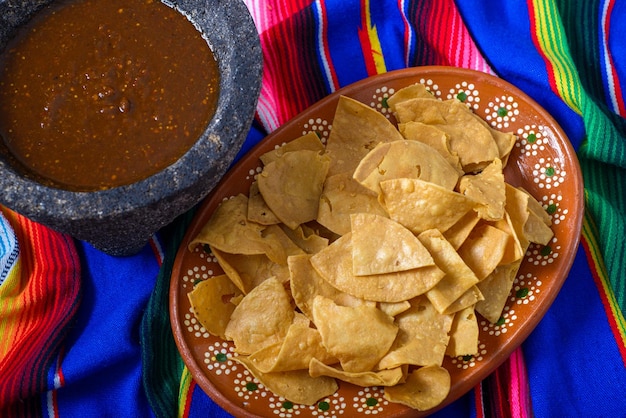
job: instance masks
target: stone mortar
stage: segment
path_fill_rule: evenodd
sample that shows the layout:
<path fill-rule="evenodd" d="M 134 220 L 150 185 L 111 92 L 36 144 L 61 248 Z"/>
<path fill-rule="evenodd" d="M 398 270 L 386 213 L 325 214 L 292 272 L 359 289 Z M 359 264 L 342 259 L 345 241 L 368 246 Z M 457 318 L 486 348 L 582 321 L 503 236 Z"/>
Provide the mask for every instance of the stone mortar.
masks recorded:
<path fill-rule="evenodd" d="M 141 250 L 154 233 L 194 206 L 210 192 L 227 170 L 244 142 L 253 118 L 260 90 L 263 62 L 258 34 L 250 15 L 243 2 L 231 0 L 174 0 L 165 2 L 182 12 L 199 28 L 209 43 L 218 62 L 220 73 L 220 93 L 216 113 L 204 133 L 189 151 L 175 163 L 158 173 L 134 184 L 96 192 L 73 192 L 45 186 L 23 177 L 0 155 L 0 204 L 50 228 L 88 242 L 98 249 L 115 256 L 132 255 Z M 25 23 L 37 10 L 51 2 L 42 0 L 0 0 L 0 50 L 1 52 L 17 26 Z"/>

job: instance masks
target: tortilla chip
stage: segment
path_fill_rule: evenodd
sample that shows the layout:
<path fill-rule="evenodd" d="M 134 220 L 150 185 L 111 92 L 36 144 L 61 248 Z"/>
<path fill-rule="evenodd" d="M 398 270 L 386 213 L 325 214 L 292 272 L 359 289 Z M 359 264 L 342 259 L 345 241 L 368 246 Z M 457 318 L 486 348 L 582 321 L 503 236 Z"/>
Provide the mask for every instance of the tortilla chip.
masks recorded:
<path fill-rule="evenodd" d="M 269 208 L 284 224 L 294 229 L 300 224 L 314 220 L 317 216 L 319 200 L 330 162 L 327 156 L 323 155 L 316 151 L 306 150 L 287 152 L 279 158 L 265 166 L 257 178 L 259 190 Z"/>
<path fill-rule="evenodd" d="M 310 327 L 310 320 L 303 315 L 296 313 L 294 320 L 282 342 L 262 349 L 250 355 L 249 358 L 258 370 L 264 373 L 290 371 L 294 370 L 307 369 L 311 360 L 316 359 L 324 364 L 332 364 L 338 361 L 335 357 L 331 356 L 323 345 L 321 337 L 318 330 Z"/>
<path fill-rule="evenodd" d="M 382 192 L 381 199 L 383 205 L 389 214 L 390 218 L 403 225 L 416 234 L 434 228 L 444 231 L 451 227 L 470 211 L 478 205 L 474 200 L 456 192 L 448 190 L 438 185 L 417 179 L 393 179 L 380 182 Z"/>
<path fill-rule="evenodd" d="M 512 223 L 511 217 L 508 212 L 505 211 L 504 219 L 499 221 L 488 223 L 492 226 L 501 230 L 510 236 L 510 238 L 503 250 L 502 259 L 500 263 L 502 265 L 509 264 L 519 260 L 523 257 L 526 250 L 526 248 L 522 248 L 520 240 L 517 236 L 516 231 Z"/>
<path fill-rule="evenodd" d="M 281 224 L 281 228 L 291 241 L 306 253 L 311 254 L 315 253 L 328 246 L 329 242 L 329 239 L 321 236 L 307 228 L 300 225 L 296 229 L 292 229 Z"/>
<path fill-rule="evenodd" d="M 499 131 L 500 130 L 495 129 L 484 120 L 478 116 L 479 115 L 474 114 L 475 118 L 488 129 L 492 136 L 498 148 L 499 158 L 503 163 L 505 165 L 516 141 L 517 137 L 512 133 Z"/>
<path fill-rule="evenodd" d="M 541 203 L 534 198 L 531 193 L 526 190 L 522 187 L 517 187 L 518 190 L 524 192 L 529 196 L 528 203 L 528 210 L 538 216 L 546 225 L 551 226 L 552 224 L 552 217 L 548 213 L 543 207 Z"/>
<path fill-rule="evenodd" d="M 459 178 L 459 172 L 452 166 L 434 148 L 417 141 L 402 140 L 402 141 L 387 142 L 379 144 L 362 159 L 354 172 L 354 179 L 377 194 L 381 193 L 379 184 L 381 181 L 398 178 L 416 178 L 437 184 L 446 189 L 453 190 Z"/>
<path fill-rule="evenodd" d="M 399 329 L 396 339 L 388 352 L 378 363 L 377 369 L 390 369 L 406 364 L 421 366 L 434 365 L 442 365 L 449 338 L 448 333 L 452 324 L 453 316 L 440 314 L 424 296 L 411 300 L 411 308 L 394 318 Z"/>
<path fill-rule="evenodd" d="M 331 300 L 322 296 L 317 296 L 312 303 L 313 321 L 321 335 L 323 343 L 330 354 L 338 358 L 344 371 L 349 372 L 361 372 L 370 371 L 390 348 L 398 331 L 393 319 L 375 307 L 366 306 L 348 307 L 339 306 Z"/>
<path fill-rule="evenodd" d="M 484 296 L 484 300 L 477 303 L 475 309 L 479 313 L 486 319 L 492 323 L 497 323 L 501 316 L 511 291 L 520 262 L 517 262 L 506 265 L 498 266 L 491 274 L 477 285 L 481 292 Z"/>
<path fill-rule="evenodd" d="M 385 388 L 384 398 L 391 402 L 400 403 L 420 411 L 425 411 L 433 408 L 442 403 L 448 395 L 450 390 L 451 381 L 449 373 L 445 368 L 438 366 L 429 366 L 420 368 L 412 372 L 407 378 L 406 382 L 392 387 Z"/>
<path fill-rule="evenodd" d="M 462 295 L 440 313 L 445 314 L 454 314 L 460 311 L 469 307 L 474 306 L 480 301 L 484 300 L 484 297 L 478 287 L 475 285 L 469 289 Z"/>
<path fill-rule="evenodd" d="M 403 368 L 399 367 L 388 370 L 356 372 L 349 372 L 333 367 L 313 358 L 309 365 L 309 374 L 313 377 L 326 376 L 331 377 L 356 385 L 364 387 L 379 386 L 392 386 L 398 383 L 404 379 L 405 375 Z"/>
<path fill-rule="evenodd" d="M 256 181 L 251 184 L 249 194 L 247 216 L 248 220 L 263 225 L 272 225 L 280 223 L 280 221 L 267 205 L 260 193 L 257 182 Z"/>
<path fill-rule="evenodd" d="M 452 246 L 439 231 L 435 229 L 431 229 L 420 234 L 418 237 L 431 254 L 436 264 L 445 274 L 444 278 L 425 294 L 439 312 L 442 312 L 469 289 L 477 283 L 478 279 L 475 274 L 463 260 Z"/>
<path fill-rule="evenodd" d="M 388 315 L 394 317 L 403 312 L 409 309 L 411 305 L 409 301 L 403 301 L 399 302 L 390 303 L 384 302 L 380 302 L 377 304 L 379 309 Z"/>
<path fill-rule="evenodd" d="M 304 150 L 316 151 L 322 153 L 324 150 L 324 146 L 315 132 L 310 132 L 306 134 L 290 141 L 273 150 L 267 152 L 259 157 L 264 166 L 274 161 L 278 159 L 288 152 Z"/>
<path fill-rule="evenodd" d="M 227 253 L 252 255 L 259 254 L 266 254 L 273 262 L 284 263 L 287 259 L 281 241 L 277 240 L 275 235 L 267 236 L 262 235 L 267 227 L 247 220 L 248 199 L 244 194 L 240 194 L 222 202 L 217 208 L 209 220 L 203 227 L 199 234 L 195 237 L 189 245 L 189 249 L 193 249 L 197 244 L 207 244 L 214 248 Z"/>
<path fill-rule="evenodd" d="M 322 278 L 312 266 L 310 262 L 310 255 L 292 256 L 288 260 L 290 275 L 290 287 L 293 298 L 300 311 L 312 320 L 312 304 L 316 296 L 323 296 L 342 306 L 355 306 L 364 305 L 375 306 L 374 302 L 364 300 L 347 293 L 341 291 Z"/>
<path fill-rule="evenodd" d="M 226 338 L 234 342 L 236 352 L 243 354 L 250 354 L 262 348 L 282 341 L 288 331 L 294 316 L 294 311 L 291 305 L 291 297 L 287 292 L 280 281 L 273 277 L 262 282 L 242 299 L 233 312 L 225 331 Z M 271 305 L 273 309 L 266 309 Z"/>
<path fill-rule="evenodd" d="M 320 199 L 317 220 L 320 224 L 337 234 L 343 235 L 349 232 L 351 227 L 350 218 L 351 214 L 363 212 L 366 213 L 371 213 L 383 216 L 387 216 L 386 212 L 379 202 L 376 194 L 363 186 L 353 179 L 351 173 L 343 173 L 327 177 L 325 182 L 323 191 Z"/>
<path fill-rule="evenodd" d="M 524 235 L 527 240 L 531 242 L 546 245 L 548 244 L 554 235 L 552 230 L 541 218 L 541 217 L 534 212 L 529 210 L 529 215 L 527 221 L 524 226 Z"/>
<path fill-rule="evenodd" d="M 390 109 L 395 113 L 397 104 L 414 98 L 436 99 L 434 95 L 426 88 L 426 86 L 420 83 L 416 83 L 402 88 L 398 90 L 391 96 L 387 99 L 387 103 Z"/>
<path fill-rule="evenodd" d="M 398 125 L 398 129 L 406 139 L 411 140 L 418 141 L 430 146 L 442 155 L 450 165 L 456 169 L 461 174 L 463 173 L 459 155 L 451 151 L 449 136 L 443 131 L 435 126 L 413 121 L 409 121 Z"/>
<path fill-rule="evenodd" d="M 449 136 L 451 152 L 459 156 L 461 164 L 465 172 L 471 172 L 483 167 L 499 156 L 499 150 L 489 129 L 479 122 L 471 110 L 464 104 L 456 100 L 444 101 L 420 98 L 416 98 L 396 104 L 396 114 L 400 123 L 415 121 L 435 126 L 443 131 Z"/>
<path fill-rule="evenodd" d="M 478 223 L 480 219 L 481 219 L 476 211 L 469 211 L 458 221 L 444 232 L 443 235 L 455 249 L 459 248 L 467 238 L 473 229 Z"/>
<path fill-rule="evenodd" d="M 435 285 L 443 277 L 444 273 L 436 265 L 423 267 L 416 269 L 392 273 L 357 276 L 353 275 L 352 248 L 352 240 L 351 233 L 343 236 L 326 248 L 311 257 L 311 263 L 317 272 L 334 287 L 344 292 L 366 300 L 381 302 L 400 302 L 424 293 Z"/>
<path fill-rule="evenodd" d="M 511 236 L 502 230 L 486 224 L 482 224 L 475 228 L 462 246 L 458 249 L 458 253 L 466 264 L 469 266 L 479 280 L 484 279 L 500 264 L 510 240 L 512 240 Z"/>
<path fill-rule="evenodd" d="M 236 356 L 231 359 L 244 365 L 257 380 L 269 390 L 275 394 L 295 403 L 305 405 L 314 405 L 318 400 L 331 395 L 337 391 L 338 387 L 335 379 L 326 376 L 314 377 L 310 376 L 308 370 L 300 370 L 281 372 L 264 373 L 257 369 L 253 363 L 248 357 L 242 356 Z"/>
<path fill-rule="evenodd" d="M 412 232 L 401 225 L 385 217 L 371 214 L 361 213 L 351 216 L 353 270 L 354 276 L 391 273 L 435 265 L 433 259 L 428 251 Z"/>
<path fill-rule="evenodd" d="M 252 255 L 228 254 L 211 247 L 212 252 L 224 272 L 243 294 L 247 294 L 265 280 L 271 277 L 277 278 L 281 282 L 289 281 L 289 272 L 287 266 L 282 265 L 274 262 L 264 255 Z"/>
<path fill-rule="evenodd" d="M 529 245 L 529 241 L 525 236 L 524 231 L 524 227 L 528 219 L 530 211 L 528 210 L 529 195 L 526 193 L 507 183 L 505 188 L 506 196 L 506 204 L 505 209 L 509 217 L 509 224 L 522 249 L 522 253 L 525 253 Z"/>
<path fill-rule="evenodd" d="M 450 339 L 446 351 L 446 355 L 453 357 L 469 355 L 474 355 L 478 353 L 478 346 L 479 330 L 477 318 L 472 305 L 456 313 L 453 320 L 450 332 Z"/>
<path fill-rule="evenodd" d="M 212 335 L 225 339 L 225 329 L 236 306 L 229 300 L 241 294 L 239 290 L 226 275 L 219 275 L 200 282 L 194 285 L 193 290 L 187 294 L 192 309 L 195 316 L 203 327 Z"/>
<path fill-rule="evenodd" d="M 505 182 L 502 168 L 502 163 L 500 159 L 495 159 L 492 163 L 486 166 L 480 173 L 473 175 L 466 175 L 461 178 L 459 184 L 459 192 L 469 197 L 482 204 L 481 206 L 477 207 L 477 211 L 481 218 L 488 220 L 498 220 L 503 218 L 506 199 L 505 188 Z"/>
<path fill-rule="evenodd" d="M 404 139 L 393 124 L 383 115 L 369 106 L 348 97 L 341 96 L 338 102 L 326 148 L 327 152 L 331 159 L 331 163 L 328 176 L 347 172 L 351 175 L 361 159 L 380 142 L 389 142 Z"/>

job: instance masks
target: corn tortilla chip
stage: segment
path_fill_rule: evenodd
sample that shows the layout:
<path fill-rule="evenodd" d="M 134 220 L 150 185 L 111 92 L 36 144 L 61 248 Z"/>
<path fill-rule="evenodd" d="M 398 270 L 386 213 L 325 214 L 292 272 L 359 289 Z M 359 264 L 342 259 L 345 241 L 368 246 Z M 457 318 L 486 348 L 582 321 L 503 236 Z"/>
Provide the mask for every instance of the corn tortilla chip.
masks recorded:
<path fill-rule="evenodd" d="M 475 307 L 476 312 L 480 313 L 483 317 L 492 323 L 496 323 L 500 318 L 512 288 L 515 278 L 517 272 L 521 263 L 522 262 L 518 261 L 507 265 L 498 266 L 493 273 L 483 280 L 477 286 L 484 296 L 484 300 L 478 302 Z"/>
<path fill-rule="evenodd" d="M 313 377 L 326 376 L 334 378 L 363 387 L 378 386 L 392 386 L 398 383 L 404 379 L 405 375 L 403 368 L 399 367 L 393 369 L 377 371 L 349 372 L 333 367 L 313 358 L 309 365 L 309 374 Z"/>
<path fill-rule="evenodd" d="M 398 129 L 406 139 L 411 140 L 418 141 L 430 146 L 442 155 L 450 165 L 456 169 L 461 175 L 463 172 L 458 154 L 451 151 L 449 136 L 443 131 L 435 126 L 413 121 L 409 121 L 398 125 Z"/>
<path fill-rule="evenodd" d="M 267 205 L 260 193 L 257 182 L 256 181 L 251 184 L 249 194 L 247 216 L 248 220 L 263 225 L 270 225 L 279 224 L 280 221 Z"/>
<path fill-rule="evenodd" d="M 249 358 L 254 364 L 257 369 L 264 373 L 277 372 L 307 369 L 311 360 L 316 359 L 324 364 L 332 364 L 338 361 L 335 357 L 331 356 L 322 344 L 321 337 L 318 330 L 310 327 L 310 320 L 303 315 L 296 313 L 294 320 L 282 342 L 262 349 L 250 355 Z"/>
<path fill-rule="evenodd" d="M 426 88 L 426 86 L 420 83 L 416 83 L 402 88 L 398 90 L 391 96 L 387 99 L 387 103 L 392 112 L 396 112 L 396 108 L 397 104 L 414 98 L 422 98 L 436 100 L 435 96 Z"/>
<path fill-rule="evenodd" d="M 479 330 L 477 318 L 473 306 L 470 306 L 456 313 L 453 320 L 450 332 L 450 339 L 446 351 L 446 355 L 453 357 L 478 354 L 478 346 Z"/>
<path fill-rule="evenodd" d="M 322 296 L 317 296 L 312 303 L 313 321 L 321 335 L 323 344 L 330 354 L 338 358 L 344 371 L 349 372 L 363 372 L 370 371 L 387 351 L 392 344 L 398 331 L 393 319 L 375 307 L 367 306 L 347 307 L 339 306 L 331 300 Z"/>
<path fill-rule="evenodd" d="M 399 329 L 396 339 L 388 352 L 378 363 L 377 369 L 390 369 L 406 364 L 421 366 L 434 365 L 442 365 L 449 338 L 448 333 L 452 324 L 453 316 L 440 314 L 424 296 L 411 300 L 411 308 L 394 318 Z"/>
<path fill-rule="evenodd" d="M 385 388 L 384 398 L 392 402 L 400 403 L 420 411 L 425 411 L 433 408 L 443 402 L 448 395 L 450 390 L 451 381 L 449 372 L 445 368 L 438 366 L 427 366 L 413 371 L 407 378 L 406 382 L 392 387 Z"/>
<path fill-rule="evenodd" d="M 231 301 L 232 298 L 242 294 L 239 290 L 229 278 L 225 275 L 219 275 L 200 282 L 195 285 L 192 291 L 187 294 L 189 300 L 194 314 L 200 323 L 210 334 L 225 339 L 225 329 L 236 306 Z"/>
<path fill-rule="evenodd" d="M 390 218 L 403 225 L 416 234 L 434 228 L 444 231 L 451 227 L 470 211 L 478 205 L 474 200 L 454 191 L 448 190 L 438 185 L 417 179 L 390 179 L 380 183 L 382 192 L 381 199 L 383 205 L 389 214 Z"/>
<path fill-rule="evenodd" d="M 351 233 L 343 236 L 326 248 L 311 257 L 311 263 L 317 272 L 334 287 L 344 292 L 366 300 L 381 302 L 400 302 L 424 293 L 434 286 L 443 277 L 444 273 L 436 265 L 423 267 L 416 269 L 392 273 L 357 276 L 353 275 L 352 250 L 352 240 Z"/>
<path fill-rule="evenodd" d="M 444 236 L 456 250 L 459 248 L 467 238 L 473 229 L 481 219 L 476 211 L 469 211 L 458 221 L 443 233 Z"/>
<path fill-rule="evenodd" d="M 301 150 L 287 153 L 265 166 L 257 178 L 259 190 L 267 205 L 281 222 L 293 229 L 299 225 L 313 220 L 317 217 L 319 200 L 330 162 L 328 157 L 316 151 L 306 150 Z"/>
<path fill-rule="evenodd" d="M 313 405 L 320 399 L 331 395 L 337 391 L 338 387 L 335 379 L 325 376 L 315 377 L 310 376 L 308 370 L 300 370 L 281 372 L 264 373 L 257 369 L 249 358 L 245 356 L 236 356 L 231 359 L 244 365 L 257 380 L 273 393 L 295 403 L 306 405 Z"/>
<path fill-rule="evenodd" d="M 378 145 L 364 157 L 356 168 L 353 177 L 360 183 L 377 194 L 381 193 L 379 183 L 382 181 L 397 178 L 416 178 L 437 184 L 446 189 L 451 190 L 455 187 L 459 178 L 459 172 L 438 152 L 434 148 L 417 141 L 402 140 L 398 141 L 382 143 Z"/>
<path fill-rule="evenodd" d="M 475 274 L 478 279 L 481 280 L 488 276 L 501 262 L 510 240 L 514 239 L 510 235 L 500 229 L 487 224 L 483 224 L 476 227 L 464 243 L 458 250 L 459 255 Z"/>
<path fill-rule="evenodd" d="M 213 254 L 224 272 L 243 294 L 247 294 L 265 280 L 273 276 L 281 282 L 285 282 L 289 280 L 289 272 L 287 266 L 282 265 L 274 262 L 264 255 L 246 255 L 225 253 L 214 248 L 211 248 Z"/>
<path fill-rule="evenodd" d="M 453 314 L 458 312 L 469 307 L 474 306 L 480 301 L 484 300 L 484 297 L 476 284 L 475 286 L 473 286 L 440 313 L 445 314 Z"/>
<path fill-rule="evenodd" d="M 306 134 L 290 141 L 273 150 L 267 152 L 259 157 L 264 165 L 266 165 L 278 159 L 286 153 L 301 150 L 307 150 L 320 152 L 324 152 L 324 146 L 315 132 L 310 132 Z"/>
<path fill-rule="evenodd" d="M 481 218 L 488 220 L 498 220 L 503 218 L 506 199 L 504 175 L 502 169 L 503 167 L 500 159 L 496 159 L 484 168 L 480 173 L 473 175 L 466 175 L 461 178 L 459 184 L 459 192 L 482 204 L 481 206 L 477 207 L 477 211 Z"/>
<path fill-rule="evenodd" d="M 383 216 L 387 216 L 386 212 L 379 202 L 376 194 L 353 179 L 351 174 L 347 173 L 343 173 L 327 177 L 322 194 L 320 198 L 317 220 L 320 224 L 337 234 L 343 235 L 349 232 L 351 228 L 350 219 L 351 214 L 362 212 L 377 214 Z"/>
<path fill-rule="evenodd" d="M 452 246 L 439 231 L 435 229 L 431 229 L 421 233 L 418 237 L 432 255 L 436 265 L 445 273 L 445 276 L 432 288 L 425 294 L 439 312 L 443 312 L 456 300 L 479 281 L 475 274 Z"/>
<path fill-rule="evenodd" d="M 383 274 L 409 270 L 434 265 L 433 259 L 428 251 L 412 232 L 396 222 L 385 217 L 372 214 L 360 213 L 351 216 L 352 243 L 353 273 L 358 276 L 362 275 Z"/>
<path fill-rule="evenodd" d="M 382 114 L 370 107 L 356 100 L 341 95 L 338 102 L 326 148 L 327 152 L 331 159 L 329 175 L 333 175 L 346 172 L 351 175 L 361 159 L 380 142 L 387 142 L 403 139 L 396 127 Z"/>
<path fill-rule="evenodd" d="M 433 125 L 442 130 L 449 136 L 451 152 L 459 156 L 461 164 L 465 172 L 472 172 L 499 157 L 499 150 L 489 129 L 482 124 L 467 106 L 456 100 L 444 101 L 420 98 L 416 98 L 396 104 L 396 113 L 399 123 L 405 123 L 411 121 L 421 122 L 426 124 Z"/>
<path fill-rule="evenodd" d="M 262 348 L 276 343 L 282 340 L 286 335 L 294 317 L 294 311 L 291 304 L 291 297 L 287 292 L 280 281 L 273 277 L 262 282 L 242 299 L 233 312 L 225 331 L 226 338 L 234 342 L 236 351 L 241 354 L 250 354 Z M 272 305 L 272 309 L 267 308 Z"/>
<path fill-rule="evenodd" d="M 288 263 L 290 274 L 290 287 L 292 295 L 296 305 L 302 313 L 312 320 L 312 304 L 316 296 L 323 296 L 342 306 L 355 306 L 364 305 L 375 306 L 374 302 L 364 300 L 347 293 L 341 291 L 322 278 L 312 266 L 310 262 L 310 255 L 303 255 L 290 257 Z"/>

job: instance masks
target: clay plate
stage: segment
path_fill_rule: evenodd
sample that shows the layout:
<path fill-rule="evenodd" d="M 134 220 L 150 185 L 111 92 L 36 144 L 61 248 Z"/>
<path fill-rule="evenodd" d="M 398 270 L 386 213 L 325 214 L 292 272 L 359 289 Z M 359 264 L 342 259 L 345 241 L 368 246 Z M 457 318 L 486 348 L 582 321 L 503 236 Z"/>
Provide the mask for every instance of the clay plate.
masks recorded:
<path fill-rule="evenodd" d="M 555 236 L 547 246 L 533 245 L 529 248 L 500 321 L 493 325 L 479 316 L 479 354 L 470 357 L 446 358 L 444 365 L 451 373 L 452 385 L 448 398 L 437 409 L 442 408 L 467 392 L 494 370 L 522 343 L 539 322 L 558 293 L 572 265 L 579 241 L 583 210 L 583 187 L 578 161 L 566 136 L 551 116 L 523 92 L 506 82 L 491 75 L 468 70 L 444 67 L 419 67 L 390 72 L 355 83 L 323 99 L 270 135 L 232 168 L 203 203 L 186 234 L 176 258 L 171 281 L 170 294 L 171 321 L 176 342 L 184 361 L 197 383 L 217 403 L 234 416 L 294 417 L 328 417 L 373 414 L 380 417 L 420 416 L 418 412 L 401 405 L 387 402 L 383 397 L 383 388 L 362 388 L 340 382 L 336 393 L 312 406 L 292 404 L 270 392 L 255 380 L 242 366 L 227 357 L 234 355 L 232 344 L 210 335 L 194 318 L 187 296 L 195 282 L 223 273 L 214 258 L 200 247 L 192 252 L 186 246 L 209 219 L 218 204 L 225 198 L 241 193 L 247 194 L 250 184 L 261 169 L 259 155 L 310 131 L 316 131 L 325 141 L 329 134 L 337 101 L 340 94 L 352 97 L 375 108 L 393 121 L 385 100 L 399 89 L 413 83 L 423 83 L 440 99 L 459 98 L 496 129 L 515 133 L 518 137 L 505 172 L 506 181 L 529 190 L 551 215 Z"/>

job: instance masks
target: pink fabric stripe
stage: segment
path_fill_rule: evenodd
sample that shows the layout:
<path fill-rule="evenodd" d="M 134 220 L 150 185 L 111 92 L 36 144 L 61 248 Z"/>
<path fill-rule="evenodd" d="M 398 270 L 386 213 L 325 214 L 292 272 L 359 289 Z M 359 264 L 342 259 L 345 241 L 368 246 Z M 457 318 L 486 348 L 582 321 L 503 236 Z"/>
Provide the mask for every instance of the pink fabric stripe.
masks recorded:
<path fill-rule="evenodd" d="M 523 354 L 521 347 L 518 347 L 511 355 L 507 361 L 510 365 L 509 394 L 511 409 L 511 418 L 527 418 L 533 416 L 529 390 L 529 384 L 527 376 L 527 372 Z"/>

